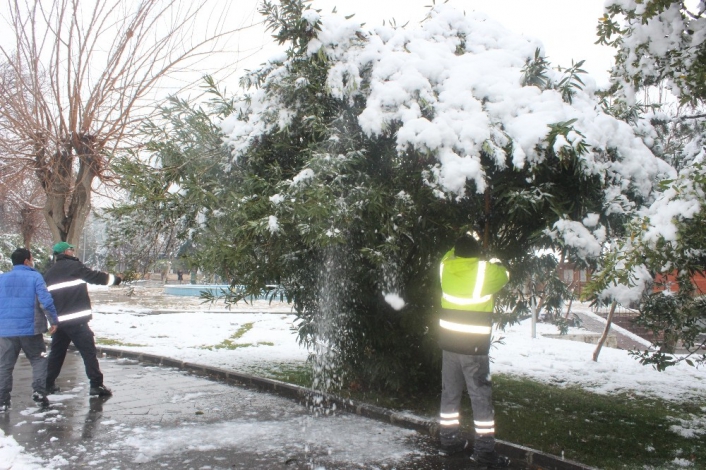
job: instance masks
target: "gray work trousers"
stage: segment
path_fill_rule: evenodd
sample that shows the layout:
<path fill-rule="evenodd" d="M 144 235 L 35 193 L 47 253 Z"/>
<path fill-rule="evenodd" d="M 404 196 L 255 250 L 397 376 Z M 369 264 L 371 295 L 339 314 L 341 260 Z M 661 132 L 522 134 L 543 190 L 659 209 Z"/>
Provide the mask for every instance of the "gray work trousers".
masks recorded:
<path fill-rule="evenodd" d="M 494 427 L 494 409 L 492 399 L 492 386 L 489 367 L 489 357 L 485 355 L 466 355 L 443 350 L 442 374 L 441 417 L 458 416 L 463 391 L 466 387 L 471 400 L 474 421 L 475 435 L 474 450 L 478 452 L 492 452 L 495 446 Z M 440 441 L 443 446 L 450 446 L 462 439 L 460 434 L 458 420 L 454 424 L 453 419 L 440 425 Z"/>
<path fill-rule="evenodd" d="M 13 385 L 13 373 L 20 351 L 23 351 L 30 362 L 33 376 L 32 385 L 33 390 L 43 395 L 46 394 L 47 359 L 45 354 L 46 348 L 42 334 L 27 336 L 0 337 L 0 405 L 10 403 L 10 398 Z"/>

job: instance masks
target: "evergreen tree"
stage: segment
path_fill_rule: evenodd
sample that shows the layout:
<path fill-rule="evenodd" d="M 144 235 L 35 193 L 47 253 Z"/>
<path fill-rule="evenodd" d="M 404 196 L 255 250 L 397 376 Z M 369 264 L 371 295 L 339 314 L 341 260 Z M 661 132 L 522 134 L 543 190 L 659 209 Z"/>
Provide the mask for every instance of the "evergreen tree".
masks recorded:
<path fill-rule="evenodd" d="M 208 138 L 209 158 L 191 157 L 215 171 L 198 173 L 199 165 L 187 162 L 179 168 L 200 174 L 199 184 L 179 184 L 177 207 L 192 207 L 196 216 L 187 223 L 200 266 L 229 280 L 235 288 L 228 301 L 239 301 L 272 285 L 292 302 L 299 319 L 299 339 L 318 352 L 317 370 L 323 388 L 345 385 L 410 391 L 437 381 L 439 351 L 435 341 L 439 299 L 438 262 L 460 234 L 470 229 L 481 235 L 487 255 L 500 258 L 511 270 L 511 284 L 498 301 L 498 311 L 507 313 L 504 323 L 526 315 L 531 297 L 541 296 L 547 309 L 559 309 L 566 290 L 556 278 L 556 257 L 538 254 L 544 249 L 563 251 L 567 260 L 592 266 L 610 235 L 621 234 L 625 219 L 652 197 L 653 183 L 669 167 L 654 157 L 625 124 L 601 111 L 592 89 L 584 84 L 580 62 L 565 70 L 552 68 L 536 44 L 514 36 L 484 16 L 466 16 L 441 4 L 433 8 L 420 30 L 382 26 L 369 33 L 351 19 L 332 15 L 323 17 L 302 0 L 284 0 L 278 4 L 264 2 L 262 10 L 269 28 L 287 49 L 285 55 L 246 75 L 241 83 L 246 93 L 231 101 L 212 87 L 215 107 L 210 122 L 219 121 L 230 151 L 224 153 L 211 137 L 219 135 L 208 125 L 198 131 Z M 172 147 L 183 149 L 178 140 L 192 137 L 167 135 Z M 165 190 L 168 170 L 164 165 L 159 186 Z"/>
<path fill-rule="evenodd" d="M 706 60 L 706 23 L 704 19 L 706 3 L 699 1 L 696 10 L 690 10 L 683 1 L 653 0 L 644 2 L 609 2 L 598 27 L 599 42 L 615 46 L 617 51 L 613 72 L 615 97 L 609 111 L 630 123 L 653 151 L 674 166 L 679 173 L 661 183 L 659 194 L 650 206 L 638 212 L 629 226 L 624 238 L 616 240 L 597 274 L 593 288 L 595 299 L 618 300 L 625 305 L 632 304 L 640 310 L 636 322 L 651 329 L 655 336 L 656 350 L 635 353 L 637 358 L 662 370 L 683 360 L 691 364 L 705 361 L 706 355 L 697 352 L 705 346 L 703 336 L 706 332 L 706 315 L 703 308 L 704 294 L 696 288 L 692 278 L 703 273 L 706 266 L 706 237 L 703 232 L 706 174 L 704 164 L 706 153 L 706 116 L 704 112 Z M 637 92 L 642 92 L 662 83 L 677 96 L 682 105 L 674 112 L 655 106 L 643 106 L 635 98 Z M 680 344 L 689 354 L 678 357 L 673 355 Z"/>
<path fill-rule="evenodd" d="M 101 216 L 107 221 L 109 264 L 119 266 L 128 276 L 145 274 L 160 257 L 173 258 L 180 255 L 192 231 L 198 228 L 199 213 L 219 191 L 221 172 L 219 164 L 229 154 L 223 145 L 220 130 L 213 121 L 223 117 L 223 112 L 229 111 L 227 101 L 219 98 L 216 107 L 201 108 L 184 99 L 173 97 L 162 107 L 157 120 L 147 120 L 141 130 L 147 142 L 139 149 L 122 155 L 112 161 L 112 171 L 120 175 L 119 185 L 127 200 L 104 210 Z M 205 83 L 209 90 L 215 90 L 212 78 L 206 76 Z"/>
<path fill-rule="evenodd" d="M 598 26 L 598 43 L 616 47 L 615 63 L 612 72 L 613 77 L 621 83 L 621 89 L 629 98 L 633 98 L 635 91 L 666 81 L 667 87 L 684 103 L 698 104 L 706 98 L 706 2 L 699 0 L 692 10 L 684 0 L 612 0 L 606 2 L 605 13 Z"/>
<path fill-rule="evenodd" d="M 234 103 L 235 111 L 223 124 L 234 154 L 228 165 L 236 175 L 217 216 L 207 216 L 201 242 L 205 259 L 219 262 L 218 270 L 235 283 L 257 290 L 273 283 L 281 285 L 300 316 L 300 338 L 304 343 L 335 352 L 334 370 L 353 383 L 397 389 L 419 386 L 435 379 L 438 365 L 435 341 L 435 310 L 439 304 L 438 261 L 462 231 L 472 229 L 481 234 L 487 252 L 501 258 L 511 267 L 513 285 L 498 305 L 516 317 L 526 312 L 528 300 L 523 296 L 526 280 L 540 272 L 550 280 L 557 260 L 535 254 L 542 248 L 564 249 L 569 260 L 589 264 L 599 256 L 607 236 L 622 229 L 624 217 L 650 197 L 653 179 L 668 166 L 659 164 L 644 146 L 634 148 L 617 134 L 627 129 L 612 121 L 621 131 L 601 135 L 588 121 L 612 119 L 596 109 L 593 95 L 584 89 L 579 62 L 567 70 L 553 70 L 535 46 L 496 51 L 477 36 L 508 33 L 442 6 L 435 7 L 418 35 L 393 27 L 366 32 L 351 20 L 321 16 L 304 2 L 294 0 L 264 4 L 263 13 L 279 41 L 288 46 L 286 57 L 269 63 L 244 78 L 243 86 L 251 92 Z M 526 115 L 544 122 L 532 144 L 520 141 L 525 134 L 514 119 L 522 110 L 505 113 L 497 108 L 513 91 L 525 96 L 529 107 L 549 99 L 560 111 L 550 117 L 529 111 Z M 517 57 L 502 73 L 513 74 L 503 97 L 494 95 L 483 80 L 462 75 L 472 70 L 454 66 L 482 56 L 497 66 L 495 53 Z M 426 47 L 450 50 L 445 78 L 427 70 L 418 51 Z M 560 283 L 544 282 L 557 291 L 544 302 L 548 307 L 559 308 Z M 464 134 L 476 130 L 466 122 L 482 117 L 483 138 Z M 462 95 L 450 97 L 455 84 Z M 641 169 L 622 170 L 636 162 Z"/>
<path fill-rule="evenodd" d="M 25 247 L 21 235 L 2 233 L 0 236 L 0 273 L 13 270 L 11 255 L 16 249 Z M 30 248 L 35 264 L 34 268 L 41 272 L 45 270 L 51 257 L 51 250 L 41 245 L 35 245 Z"/>

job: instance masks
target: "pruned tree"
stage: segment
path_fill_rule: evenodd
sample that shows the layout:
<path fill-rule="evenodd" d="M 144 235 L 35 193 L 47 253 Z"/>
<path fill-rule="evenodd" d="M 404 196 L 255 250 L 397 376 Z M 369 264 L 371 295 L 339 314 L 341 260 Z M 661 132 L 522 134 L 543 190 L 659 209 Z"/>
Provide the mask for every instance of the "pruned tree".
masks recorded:
<path fill-rule="evenodd" d="M 225 14 L 213 13 L 217 19 L 203 17 L 209 10 L 210 1 L 150 0 L 127 2 L 120 0 L 99 0 L 84 3 L 77 0 L 31 1 L 7 0 L 4 15 L 6 34 L 15 38 L 12 46 L 0 45 L 0 56 L 6 77 L 0 89 L 0 150 L 5 161 L 26 178 L 33 177 L 42 188 L 45 197 L 43 213 L 54 240 L 66 240 L 76 245 L 90 209 L 92 194 L 98 182 L 109 183 L 114 177 L 109 170 L 109 161 L 119 150 L 136 146 L 136 131 L 152 106 L 145 106 L 158 83 L 169 74 L 189 69 L 207 54 L 217 49 L 230 32 L 224 26 Z"/>
<path fill-rule="evenodd" d="M 36 178 L 32 178 L 32 173 L 26 167 L 19 165 L 12 159 L 2 158 L 0 162 L 0 231 L 19 234 L 22 240 L 23 246 L 30 248 L 34 241 L 38 239 L 48 245 L 52 240 L 42 220 L 42 211 L 44 204 L 45 196 Z M 5 88 L 12 77 L 9 67 L 0 67 L 0 88 Z"/>
<path fill-rule="evenodd" d="M 567 261 L 589 263 L 601 255 L 604 246 L 634 211 L 653 198 L 655 180 L 672 169 L 653 155 L 626 124 L 602 112 L 592 87 L 582 81 L 581 61 L 566 69 L 554 70 L 541 53 L 541 46 L 516 37 L 483 15 L 465 15 L 444 5 L 436 5 L 420 28 L 378 27 L 368 32 L 351 18 L 321 14 L 302 0 L 263 1 L 266 24 L 287 52 L 242 78 L 243 94 L 230 101 L 213 92 L 225 112 L 208 113 L 227 135 L 228 152 L 223 152 L 217 130 L 205 124 L 185 136 L 176 120 L 169 125 L 170 132 L 156 141 L 154 171 L 139 170 L 143 181 L 132 190 L 133 203 L 159 209 L 162 221 L 172 206 L 194 205 L 198 219 L 190 222 L 195 257 L 206 271 L 215 272 L 235 286 L 227 301 L 239 301 L 276 283 L 291 301 L 298 316 L 299 339 L 325 360 L 316 362 L 315 375 L 326 388 L 342 385 L 412 391 L 438 380 L 435 309 L 439 306 L 438 262 L 460 233 L 473 228 L 487 242 L 488 253 L 503 259 L 511 270 L 512 283 L 496 304 L 517 318 L 541 292 L 544 308 L 558 310 L 562 293 L 546 273 L 556 271 L 556 258 L 537 255 L 543 249 L 565 250 Z M 194 135 L 204 135 L 197 154 L 211 157 L 197 164 L 190 154 L 160 151 L 193 148 Z M 537 280 L 534 293 L 522 290 L 532 278 Z M 200 113 L 183 113 L 184 122 Z"/>
<path fill-rule="evenodd" d="M 15 186 L 8 189 L 7 206 L 8 212 L 6 216 L 14 232 L 17 232 L 21 236 L 24 246 L 29 248 L 38 243 L 49 246 L 52 239 L 43 221 L 42 213 L 44 197 L 42 189 L 35 180 L 19 180 Z"/>

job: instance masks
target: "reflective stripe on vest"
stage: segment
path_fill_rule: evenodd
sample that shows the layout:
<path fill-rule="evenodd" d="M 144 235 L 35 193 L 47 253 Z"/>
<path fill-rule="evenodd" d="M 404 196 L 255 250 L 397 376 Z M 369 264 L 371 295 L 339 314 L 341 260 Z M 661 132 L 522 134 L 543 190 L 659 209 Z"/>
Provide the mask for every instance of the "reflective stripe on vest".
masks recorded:
<path fill-rule="evenodd" d="M 92 314 L 92 310 L 83 310 L 85 311 L 81 311 L 65 315 L 60 315 L 59 314 L 58 319 L 60 323 L 63 322 L 76 319 L 90 316 Z"/>
<path fill-rule="evenodd" d="M 458 297 L 450 295 L 444 292 L 442 294 L 443 299 L 454 304 L 466 306 L 467 305 L 473 305 L 485 303 L 492 299 L 492 294 L 482 296 L 481 294 L 485 280 L 486 262 L 484 261 L 478 261 L 478 268 L 476 276 L 476 280 L 472 297 Z M 443 261 L 440 265 L 440 279 L 443 280 L 443 271 L 444 265 Z"/>
<path fill-rule="evenodd" d="M 442 328 L 453 331 L 464 333 L 478 334 L 489 335 L 492 331 L 490 326 L 485 326 L 471 325 L 451 322 L 441 319 L 439 324 Z"/>
<path fill-rule="evenodd" d="M 75 286 L 86 283 L 87 282 L 81 279 L 76 279 L 78 280 L 75 280 L 54 284 L 50 286 L 47 286 L 48 291 L 52 291 L 56 290 Z"/>

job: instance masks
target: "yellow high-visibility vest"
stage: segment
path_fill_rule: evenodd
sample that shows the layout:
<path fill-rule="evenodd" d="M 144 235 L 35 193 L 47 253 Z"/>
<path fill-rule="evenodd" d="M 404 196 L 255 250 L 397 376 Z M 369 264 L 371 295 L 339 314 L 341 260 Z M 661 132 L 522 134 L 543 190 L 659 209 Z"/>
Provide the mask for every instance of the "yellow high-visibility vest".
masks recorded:
<path fill-rule="evenodd" d="M 476 258 L 468 258 L 456 257 L 452 248 L 443 258 L 440 264 L 440 278 L 442 290 L 442 307 L 446 309 L 486 312 L 492 312 L 494 307 L 493 295 L 502 289 L 509 279 L 509 274 L 503 266 Z"/>
<path fill-rule="evenodd" d="M 440 264 L 440 279 L 442 290 L 442 295 L 439 325 L 439 344 L 442 349 L 461 354 L 484 355 L 489 352 L 492 327 L 492 314 L 494 307 L 494 295 L 508 282 L 509 276 L 505 268 L 498 264 L 475 258 L 456 257 L 452 249 L 443 258 Z"/>

